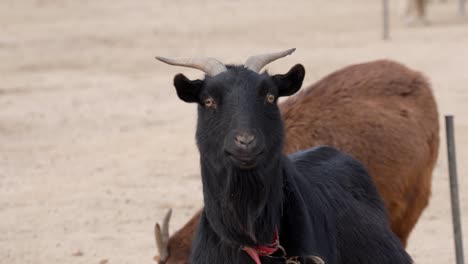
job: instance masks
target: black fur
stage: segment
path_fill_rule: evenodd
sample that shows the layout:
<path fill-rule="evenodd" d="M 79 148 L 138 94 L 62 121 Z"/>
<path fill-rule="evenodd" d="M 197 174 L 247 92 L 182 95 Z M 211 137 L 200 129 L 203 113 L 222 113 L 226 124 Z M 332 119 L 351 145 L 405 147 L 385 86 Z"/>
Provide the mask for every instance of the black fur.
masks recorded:
<path fill-rule="evenodd" d="M 240 66 L 228 66 L 228 71 L 213 77 L 192 81 L 180 74 L 175 77 L 174 83 L 180 98 L 188 102 L 198 102 L 198 121 L 196 137 L 200 155 L 205 208 L 193 243 L 191 263 L 255 263 L 240 247 L 272 243 L 275 229 L 279 231 L 281 244 L 290 256 L 319 256 L 328 264 L 411 263 L 411 260 L 390 228 L 383 204 L 366 170 L 356 161 L 349 156 L 329 147 L 310 149 L 286 157 L 281 153 L 284 136 L 283 125 L 277 105 L 277 97 L 294 93 L 301 87 L 304 76 L 304 68 L 297 64 L 285 75 L 258 74 Z M 254 147 L 247 150 L 237 148 L 234 131 L 247 131 L 256 138 Z M 285 263 L 284 259 L 278 258 L 262 257 L 262 263 Z M 203 105 L 209 97 L 214 104 Z M 267 99 L 272 95 L 276 98 L 273 103 Z"/>

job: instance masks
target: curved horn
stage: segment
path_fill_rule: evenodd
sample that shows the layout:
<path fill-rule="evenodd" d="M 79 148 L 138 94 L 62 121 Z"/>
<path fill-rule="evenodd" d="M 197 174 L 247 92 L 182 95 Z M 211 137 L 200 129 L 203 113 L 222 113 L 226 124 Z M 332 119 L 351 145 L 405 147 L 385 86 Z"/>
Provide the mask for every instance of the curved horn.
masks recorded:
<path fill-rule="evenodd" d="M 258 55 L 249 57 L 245 63 L 244 66 L 249 69 L 253 71 L 258 73 L 263 67 L 272 62 L 280 58 L 284 57 L 293 53 L 293 52 L 297 49 L 293 48 L 284 51 L 273 53 Z"/>
<path fill-rule="evenodd" d="M 187 58 L 173 59 L 161 57 L 157 56 L 156 59 L 167 64 L 176 66 L 180 66 L 198 69 L 204 72 L 210 76 L 214 76 L 222 72 L 227 71 L 226 67 L 223 63 L 216 59 L 212 58 Z"/>
<path fill-rule="evenodd" d="M 165 261 L 169 256 L 168 246 L 169 234 L 169 222 L 171 217 L 172 211 L 172 209 L 169 209 L 165 216 L 163 221 L 162 230 L 159 224 L 160 223 L 156 223 L 155 228 L 154 230 L 155 234 L 156 245 L 160 254 L 159 261 Z"/>

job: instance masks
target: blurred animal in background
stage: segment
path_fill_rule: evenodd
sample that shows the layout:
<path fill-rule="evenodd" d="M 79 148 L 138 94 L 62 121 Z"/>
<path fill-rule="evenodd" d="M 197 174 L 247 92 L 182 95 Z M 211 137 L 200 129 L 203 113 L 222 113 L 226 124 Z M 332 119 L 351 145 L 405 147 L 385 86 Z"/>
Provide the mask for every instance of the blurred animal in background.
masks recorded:
<path fill-rule="evenodd" d="M 439 128 L 437 107 L 429 84 L 423 75 L 396 62 L 382 60 L 366 63 L 353 65 L 335 72 L 279 104 L 284 121 L 286 137 L 284 152 L 289 153 L 314 146 L 327 145 L 335 147 L 349 154 L 363 163 L 368 169 L 389 213 L 391 228 L 400 239 L 403 245 L 407 244 L 408 237 L 429 200 L 431 187 L 431 175 L 437 159 L 439 140 Z M 185 226 L 159 246 L 160 254 L 165 257 L 158 257 L 159 264 L 187 263 L 192 240 L 201 212 L 200 210 Z"/>
<path fill-rule="evenodd" d="M 426 25 L 427 23 L 426 14 L 427 0 L 404 0 L 405 5 L 404 12 L 404 16 L 407 24 L 410 25 Z"/>
<path fill-rule="evenodd" d="M 427 19 L 427 7 L 430 3 L 439 2 L 447 2 L 447 0 L 403 0 L 403 15 L 406 21 L 407 25 L 426 25 L 429 23 Z"/>

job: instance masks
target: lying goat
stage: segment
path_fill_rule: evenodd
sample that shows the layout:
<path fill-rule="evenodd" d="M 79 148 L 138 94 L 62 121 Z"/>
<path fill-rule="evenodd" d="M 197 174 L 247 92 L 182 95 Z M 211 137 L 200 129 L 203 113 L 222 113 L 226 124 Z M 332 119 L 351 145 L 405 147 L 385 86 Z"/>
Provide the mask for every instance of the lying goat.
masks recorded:
<path fill-rule="evenodd" d="M 169 64 L 195 68 L 205 71 L 205 80 L 190 80 L 181 74 L 175 76 L 174 83 L 179 98 L 184 101 L 198 103 L 198 120 L 196 137 L 200 155 L 204 200 L 205 204 L 193 243 L 190 263 L 278 263 L 294 256 L 318 256 L 327 263 L 411 263 L 411 258 L 406 253 L 398 239 L 391 231 L 384 206 L 369 176 L 363 166 L 351 157 L 332 148 L 322 147 L 306 150 L 287 156 L 282 154 L 284 129 L 277 103 L 278 97 L 292 95 L 301 87 L 305 72 L 303 65 L 296 65 L 285 75 L 271 75 L 258 73 L 266 64 L 294 52 L 290 50 L 283 52 L 252 57 L 242 66 L 227 66 L 214 59 L 199 59 L 177 60 L 158 58 Z"/>

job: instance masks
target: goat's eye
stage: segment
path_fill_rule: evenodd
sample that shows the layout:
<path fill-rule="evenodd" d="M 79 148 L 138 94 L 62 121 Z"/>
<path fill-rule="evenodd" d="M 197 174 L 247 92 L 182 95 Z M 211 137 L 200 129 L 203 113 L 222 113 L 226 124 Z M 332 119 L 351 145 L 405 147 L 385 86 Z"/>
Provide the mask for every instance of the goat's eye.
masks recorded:
<path fill-rule="evenodd" d="M 267 94 L 266 99 L 267 102 L 271 104 L 274 103 L 275 99 L 275 96 L 271 94 Z"/>
<path fill-rule="evenodd" d="M 214 100 L 215 99 L 209 98 L 208 98 L 204 100 L 204 105 L 208 108 L 216 108 L 216 104 Z"/>

